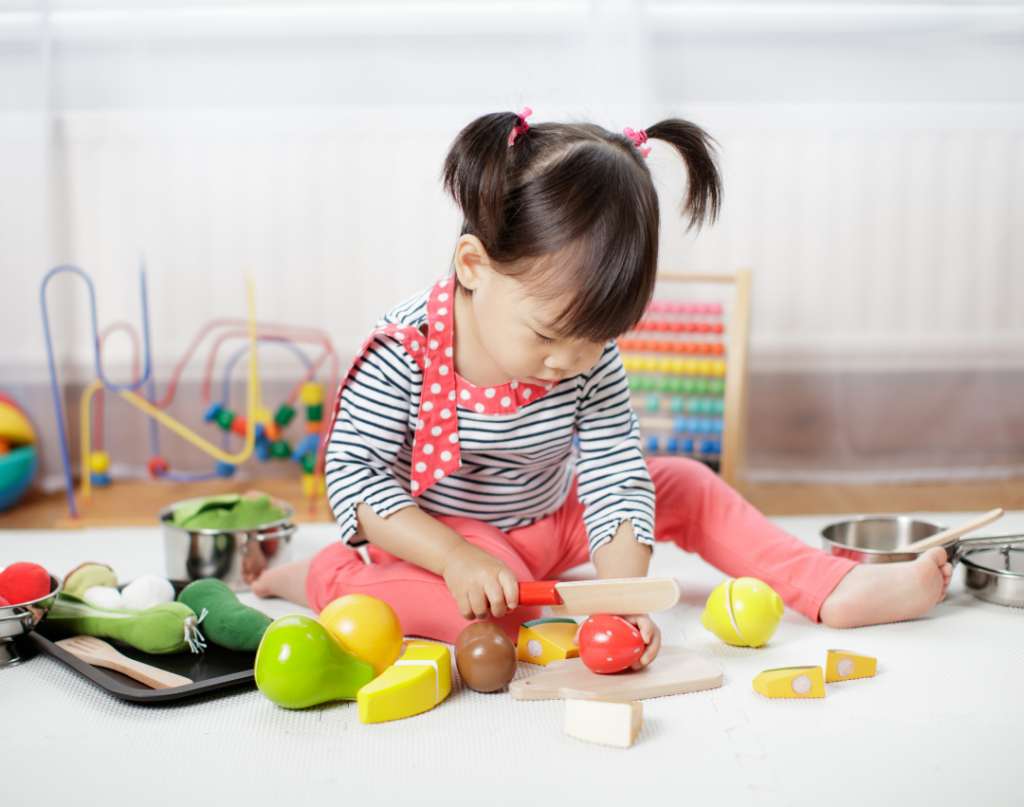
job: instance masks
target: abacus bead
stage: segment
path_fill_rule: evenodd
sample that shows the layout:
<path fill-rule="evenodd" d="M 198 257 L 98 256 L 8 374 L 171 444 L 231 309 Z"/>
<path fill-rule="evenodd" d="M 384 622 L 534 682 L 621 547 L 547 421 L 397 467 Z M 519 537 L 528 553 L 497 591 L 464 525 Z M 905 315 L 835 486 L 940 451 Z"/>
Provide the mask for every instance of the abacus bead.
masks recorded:
<path fill-rule="evenodd" d="M 693 453 L 693 440 L 687 436 L 680 441 L 680 451 L 684 453 Z"/>
<path fill-rule="evenodd" d="M 658 440 L 657 436 L 649 436 L 647 439 L 647 450 L 652 452 L 657 451 L 659 447 Z"/>
<path fill-rule="evenodd" d="M 672 431 L 679 433 L 683 433 L 687 432 L 687 418 L 680 416 L 673 418 L 673 422 Z"/>
<path fill-rule="evenodd" d="M 658 411 L 660 404 L 660 398 L 655 395 L 651 395 L 653 396 L 648 396 L 645 402 L 645 406 L 648 411 L 653 412 Z"/>
<path fill-rule="evenodd" d="M 712 394 L 721 396 L 724 392 L 724 381 L 720 379 L 715 379 L 709 382 L 709 390 Z"/>
<path fill-rule="evenodd" d="M 668 452 L 676 452 L 678 448 L 678 441 L 676 437 L 667 437 L 665 444 L 665 450 Z"/>
<path fill-rule="evenodd" d="M 708 388 L 708 380 L 701 378 L 693 379 L 693 392 L 696 394 L 707 394 Z"/>
<path fill-rule="evenodd" d="M 686 394 L 691 394 L 694 389 L 694 379 L 687 377 L 685 377 L 680 380 L 680 391 Z"/>
<path fill-rule="evenodd" d="M 684 406 L 684 402 L 683 398 L 677 396 L 670 399 L 670 411 L 675 414 L 683 413 Z"/>

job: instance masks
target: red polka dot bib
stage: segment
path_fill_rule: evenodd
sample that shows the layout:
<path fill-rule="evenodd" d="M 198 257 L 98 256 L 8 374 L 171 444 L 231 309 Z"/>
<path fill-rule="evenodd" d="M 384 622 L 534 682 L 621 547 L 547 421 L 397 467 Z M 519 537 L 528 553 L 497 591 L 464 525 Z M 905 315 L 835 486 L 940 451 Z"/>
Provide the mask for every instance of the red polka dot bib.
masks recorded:
<path fill-rule="evenodd" d="M 454 282 L 449 278 L 438 282 L 431 290 L 428 299 L 426 333 L 412 326 L 392 323 L 375 329 L 366 341 L 339 387 L 330 433 L 340 410 L 342 389 L 368 346 L 378 334 L 386 334 L 399 341 L 423 371 L 423 383 L 413 444 L 411 487 L 413 496 L 419 496 L 432 485 L 461 467 L 457 411 L 458 406 L 487 416 L 513 414 L 522 407 L 546 395 L 554 385 L 538 385 L 513 381 L 493 387 L 477 387 L 454 372 Z"/>

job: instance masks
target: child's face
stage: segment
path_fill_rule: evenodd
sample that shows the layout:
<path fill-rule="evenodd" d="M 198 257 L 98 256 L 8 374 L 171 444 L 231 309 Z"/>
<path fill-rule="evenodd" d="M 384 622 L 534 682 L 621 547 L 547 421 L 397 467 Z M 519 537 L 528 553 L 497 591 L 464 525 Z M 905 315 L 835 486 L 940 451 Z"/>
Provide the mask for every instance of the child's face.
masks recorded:
<path fill-rule="evenodd" d="M 551 325 L 571 301 L 571 295 L 549 298 L 530 293 L 530 283 L 503 275 L 485 266 L 475 283 L 472 295 L 464 299 L 471 308 L 473 333 L 459 333 L 460 323 L 456 323 L 456 333 L 460 346 L 460 354 L 469 359 L 473 357 L 472 345 L 465 346 L 470 350 L 462 351 L 462 339 L 474 336 L 479 347 L 477 368 L 488 386 L 515 380 L 520 382 L 547 385 L 585 372 L 593 367 L 603 353 L 604 345 L 560 336 Z M 471 379 L 461 367 L 462 375 L 472 382 L 482 385 Z"/>

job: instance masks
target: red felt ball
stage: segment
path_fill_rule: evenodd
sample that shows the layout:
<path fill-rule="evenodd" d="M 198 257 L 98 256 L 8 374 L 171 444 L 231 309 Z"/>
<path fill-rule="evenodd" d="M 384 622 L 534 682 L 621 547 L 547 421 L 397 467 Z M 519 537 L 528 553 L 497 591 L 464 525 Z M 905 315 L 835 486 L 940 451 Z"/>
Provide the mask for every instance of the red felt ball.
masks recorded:
<path fill-rule="evenodd" d="M 581 659 L 586 666 L 594 672 L 602 674 L 618 673 L 628 668 L 638 660 L 643 653 L 645 645 L 638 628 L 620 617 L 606 614 L 590 616 L 583 624 L 580 631 L 578 643 Z"/>
<path fill-rule="evenodd" d="M 50 593 L 50 576 L 44 568 L 36 564 L 20 562 L 9 566 L 0 573 L 0 598 L 7 600 L 8 604 L 15 605 L 26 603 L 42 598 Z"/>
<path fill-rule="evenodd" d="M 0 607 L 9 606 L 10 604 L 4 597 L 0 596 Z"/>

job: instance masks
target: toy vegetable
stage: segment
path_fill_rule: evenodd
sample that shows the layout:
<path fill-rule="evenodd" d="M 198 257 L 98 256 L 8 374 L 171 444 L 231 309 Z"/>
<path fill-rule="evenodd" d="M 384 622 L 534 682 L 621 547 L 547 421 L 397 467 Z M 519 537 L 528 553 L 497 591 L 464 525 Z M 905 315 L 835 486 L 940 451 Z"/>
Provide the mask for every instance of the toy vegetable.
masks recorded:
<path fill-rule="evenodd" d="M 43 567 L 33 563 L 18 562 L 6 567 L 0 574 L 0 594 L 11 606 L 40 599 L 50 593 L 50 577 L 48 573 Z"/>
<path fill-rule="evenodd" d="M 242 604 L 235 593 L 222 580 L 207 578 L 190 583 L 178 596 L 178 602 L 186 605 L 200 617 L 204 633 L 208 639 L 216 644 L 229 649 L 242 652 L 256 652 L 267 629 L 273 621 L 269 616 L 258 610 Z"/>
<path fill-rule="evenodd" d="M 199 630 L 197 616 L 187 605 L 177 602 L 164 603 L 142 611 L 97 608 L 78 598 L 61 592 L 47 617 L 48 623 L 73 634 L 82 634 L 121 641 L 149 654 L 169 654 L 191 649 L 195 654 L 205 648 L 204 638 Z"/>

